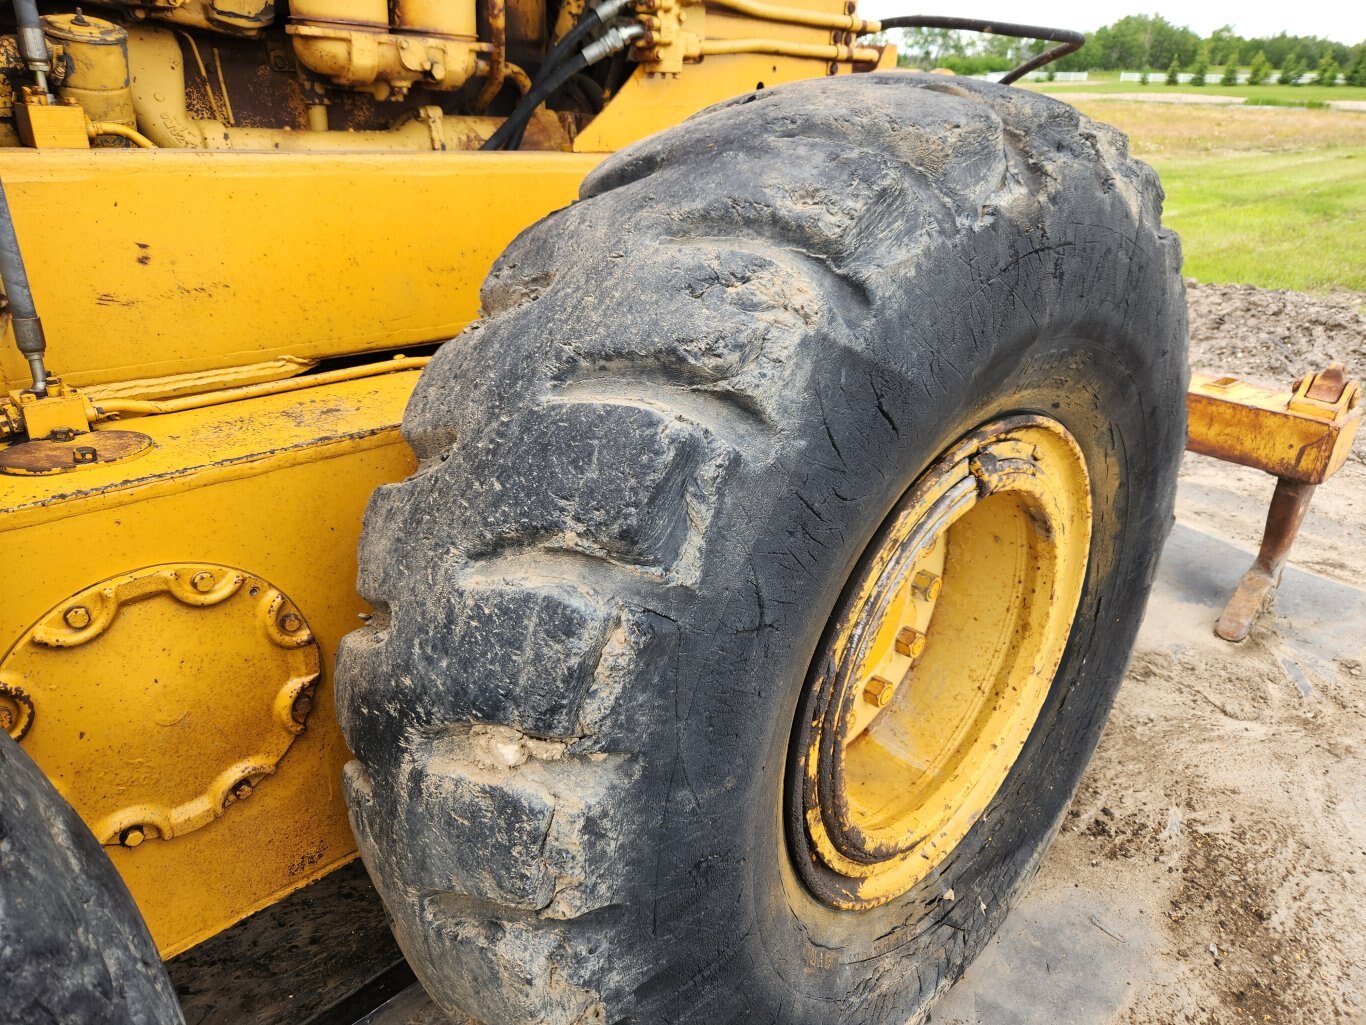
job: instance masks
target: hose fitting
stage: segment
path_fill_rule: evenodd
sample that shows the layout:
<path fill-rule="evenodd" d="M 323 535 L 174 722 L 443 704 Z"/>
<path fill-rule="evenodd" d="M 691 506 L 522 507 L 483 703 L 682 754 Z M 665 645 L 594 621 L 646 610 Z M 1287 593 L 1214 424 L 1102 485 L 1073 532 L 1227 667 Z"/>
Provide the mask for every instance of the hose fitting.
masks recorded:
<path fill-rule="evenodd" d="M 45 94 L 50 92 L 47 77 L 51 71 L 51 59 L 46 37 L 42 29 L 35 0 L 13 0 L 17 29 L 17 41 L 20 54 L 29 70 L 33 73 L 38 86 Z"/>
<path fill-rule="evenodd" d="M 646 34 L 646 29 L 638 23 L 633 23 L 620 27 L 611 27 L 599 38 L 584 48 L 582 54 L 586 66 L 590 66 L 605 58 L 621 51 Z"/>

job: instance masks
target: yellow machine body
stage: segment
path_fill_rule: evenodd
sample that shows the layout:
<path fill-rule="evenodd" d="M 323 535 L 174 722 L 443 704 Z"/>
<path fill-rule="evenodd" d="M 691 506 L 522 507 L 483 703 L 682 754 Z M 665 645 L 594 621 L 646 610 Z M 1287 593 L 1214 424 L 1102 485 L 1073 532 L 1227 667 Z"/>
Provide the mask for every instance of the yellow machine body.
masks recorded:
<path fill-rule="evenodd" d="M 23 70 L 12 41 L 0 41 L 0 169 L 59 381 L 37 399 L 6 319 L 0 372 L 0 726 L 16 736 L 104 843 L 168 958 L 356 857 L 339 783 L 347 751 L 334 721 L 331 674 L 337 643 L 368 610 L 354 592 L 356 545 L 369 492 L 413 469 L 398 427 L 421 360 L 392 358 L 449 339 L 478 314 L 478 286 L 496 256 L 521 229 L 574 199 L 583 177 L 608 153 L 731 95 L 788 81 L 870 68 L 894 55 L 854 45 L 865 24 L 834 0 L 792 0 L 792 5 L 642 3 L 627 13 L 652 29 L 636 46 L 634 69 L 593 117 L 540 110 L 519 153 L 472 153 L 501 121 L 439 98 L 497 76 L 523 90 L 526 75 L 487 39 L 546 25 L 545 7 L 529 0 L 476 14 L 475 5 L 314 0 L 293 4 L 287 27 L 268 0 L 192 0 L 49 18 L 44 23 L 53 57 L 52 95 L 10 85 Z M 553 30 L 562 35 L 582 7 L 570 0 Z"/>

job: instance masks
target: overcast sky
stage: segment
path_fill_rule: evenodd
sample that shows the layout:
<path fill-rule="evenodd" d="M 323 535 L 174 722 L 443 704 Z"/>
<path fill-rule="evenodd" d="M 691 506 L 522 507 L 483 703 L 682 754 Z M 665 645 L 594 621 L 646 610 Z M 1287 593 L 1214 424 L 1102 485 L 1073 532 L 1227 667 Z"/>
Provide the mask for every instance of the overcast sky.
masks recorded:
<path fill-rule="evenodd" d="M 1366 38 L 1366 4 L 1359 0 L 1307 0 L 1299 3 L 1277 2 L 1270 0 L 1153 0 L 1117 3 L 1098 0 L 957 0 L 859 0 L 859 13 L 869 18 L 888 17 L 898 14 L 938 14 L 1047 25 L 1090 31 L 1130 14 L 1159 14 L 1177 26 L 1186 26 L 1205 36 L 1222 25 L 1232 24 L 1241 36 L 1254 37 L 1275 34 L 1283 30 L 1291 34 L 1322 36 L 1352 45 Z"/>

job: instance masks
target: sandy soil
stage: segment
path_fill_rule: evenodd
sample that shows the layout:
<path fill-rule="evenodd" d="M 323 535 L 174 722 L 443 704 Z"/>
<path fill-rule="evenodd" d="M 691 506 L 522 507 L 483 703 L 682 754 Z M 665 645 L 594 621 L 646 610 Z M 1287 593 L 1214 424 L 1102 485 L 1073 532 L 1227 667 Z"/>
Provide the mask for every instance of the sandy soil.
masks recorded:
<path fill-rule="evenodd" d="M 1111 894 L 1114 920 L 1134 923 L 1129 933 L 1092 916 L 1093 943 L 1146 945 L 1146 956 L 1135 959 L 1122 996 L 1103 1020 L 1132 1025 L 1239 1023 L 1306 1025 L 1366 1021 L 1366 677 L 1366 595 L 1360 590 L 1366 566 L 1366 446 L 1360 439 L 1349 465 L 1318 492 L 1291 561 L 1317 576 L 1286 578 L 1279 608 L 1264 616 L 1247 643 L 1232 646 L 1213 637 L 1207 613 L 1158 594 L 1098 754 L 1037 885 L 1045 892 L 1071 887 Z M 1194 286 L 1190 293 L 1193 366 L 1281 384 L 1335 357 L 1366 373 L 1366 294 L 1321 298 L 1242 287 Z M 1188 455 L 1183 473 L 1177 520 L 1186 537 L 1218 536 L 1251 550 L 1258 538 L 1272 482 L 1266 476 Z M 1293 585 L 1299 605 L 1291 616 L 1284 614 Z M 1313 606 L 1303 600 L 1311 591 L 1326 597 Z"/>

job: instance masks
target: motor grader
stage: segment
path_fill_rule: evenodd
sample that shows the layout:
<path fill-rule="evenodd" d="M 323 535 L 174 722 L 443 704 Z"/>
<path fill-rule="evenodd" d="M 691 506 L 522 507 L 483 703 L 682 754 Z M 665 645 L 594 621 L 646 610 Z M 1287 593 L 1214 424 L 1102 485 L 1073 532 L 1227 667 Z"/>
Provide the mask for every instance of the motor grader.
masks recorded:
<path fill-rule="evenodd" d="M 0 270 L 7 302 L 0 405 L 0 734 L 0 1019 L 12 1022 L 175 1022 L 352 1022 L 414 977 L 452 1020 L 482 1022 L 908 1022 L 965 970 L 1032 876 L 1096 742 L 1130 650 L 1171 514 L 1190 401 L 1192 445 L 1279 477 L 1266 543 L 1219 628 L 1243 637 L 1278 574 L 1312 488 L 1342 464 L 1361 390 L 1335 366 L 1278 395 L 1227 378 L 1188 380 L 1179 241 L 1161 225 L 1161 187 L 1119 134 L 1058 102 L 1004 85 L 903 72 L 871 33 L 911 24 L 993 31 L 1054 42 L 1008 80 L 1080 43 L 1070 32 L 941 18 L 870 19 L 829 0 L 115 0 L 82 6 L 17 0 L 0 41 Z"/>

